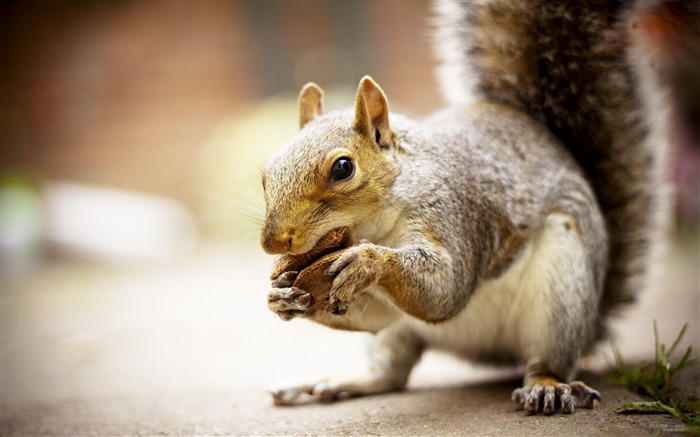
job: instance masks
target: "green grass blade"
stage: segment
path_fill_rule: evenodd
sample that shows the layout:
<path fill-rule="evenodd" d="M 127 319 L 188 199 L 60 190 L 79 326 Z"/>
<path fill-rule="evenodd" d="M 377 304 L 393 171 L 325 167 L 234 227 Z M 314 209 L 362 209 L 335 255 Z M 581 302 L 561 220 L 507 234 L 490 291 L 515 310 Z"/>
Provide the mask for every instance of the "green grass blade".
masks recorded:
<path fill-rule="evenodd" d="M 668 352 L 668 356 L 670 357 L 673 353 L 677 347 L 684 336 L 687 329 L 688 325 L 689 324 L 685 323 L 682 328 L 676 339 L 672 345 Z"/>

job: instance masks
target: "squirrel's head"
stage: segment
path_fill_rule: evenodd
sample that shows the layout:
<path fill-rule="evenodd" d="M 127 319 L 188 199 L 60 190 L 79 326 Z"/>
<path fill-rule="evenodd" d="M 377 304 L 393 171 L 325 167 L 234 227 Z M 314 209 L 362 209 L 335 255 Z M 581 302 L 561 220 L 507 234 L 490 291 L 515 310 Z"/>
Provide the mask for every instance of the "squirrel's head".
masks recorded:
<path fill-rule="evenodd" d="M 336 111 L 323 115 L 323 91 L 315 83 L 309 83 L 302 88 L 299 97 L 300 132 L 291 143 L 269 159 L 263 170 L 263 184 L 266 206 L 265 222 L 262 230 L 261 243 L 264 250 L 272 254 L 300 254 L 308 252 L 318 240 L 330 230 L 345 226 L 352 228 L 369 220 L 386 206 L 389 191 L 398 171 L 389 158 L 398 148 L 396 136 L 390 129 L 387 99 L 382 90 L 368 75 L 359 84 L 353 111 Z"/>

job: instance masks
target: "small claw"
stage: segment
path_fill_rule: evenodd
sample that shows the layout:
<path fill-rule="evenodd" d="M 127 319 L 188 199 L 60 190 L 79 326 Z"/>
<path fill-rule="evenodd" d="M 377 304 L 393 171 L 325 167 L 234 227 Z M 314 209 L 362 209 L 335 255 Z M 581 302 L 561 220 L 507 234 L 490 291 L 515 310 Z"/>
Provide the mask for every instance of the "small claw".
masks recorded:
<path fill-rule="evenodd" d="M 327 279 L 331 279 L 336 277 L 341 271 L 357 259 L 360 255 L 356 252 L 352 252 L 348 254 L 345 254 L 338 259 L 326 270 L 325 275 Z"/>
<path fill-rule="evenodd" d="M 289 386 L 281 386 L 271 387 L 267 390 L 272 396 L 274 405 L 279 406 L 287 406 L 300 404 L 309 401 L 313 391 L 314 385 L 304 384 Z"/>
<path fill-rule="evenodd" d="M 349 308 L 349 304 L 340 300 L 336 297 L 332 296 L 329 301 L 327 305 L 328 310 L 331 314 L 336 315 L 343 315 L 347 312 Z"/>
<path fill-rule="evenodd" d="M 339 394 L 338 389 L 335 384 L 327 382 L 323 382 L 316 385 L 313 390 L 311 394 L 318 400 L 324 402 L 329 402 L 337 400 Z"/>
<path fill-rule="evenodd" d="M 569 385 L 565 384 L 560 384 L 558 388 L 560 389 L 560 401 L 561 405 L 562 413 L 566 414 L 570 414 L 574 412 L 575 408 L 575 403 L 573 398 L 571 395 L 571 389 Z"/>
<path fill-rule="evenodd" d="M 273 288 L 284 288 L 291 287 L 299 273 L 300 272 L 294 271 L 288 271 L 284 272 L 274 279 L 273 279 L 271 284 Z"/>
<path fill-rule="evenodd" d="M 555 409 L 555 404 L 556 394 L 555 387 L 547 385 L 544 389 L 544 396 L 542 412 L 546 415 L 550 415 L 554 413 Z"/>
<path fill-rule="evenodd" d="M 511 400 L 519 403 L 520 404 L 524 404 L 528 391 L 525 387 L 520 387 L 515 389 L 514 389 L 511 396 Z"/>
<path fill-rule="evenodd" d="M 540 399 L 543 394 L 544 388 L 541 384 L 537 384 L 532 387 L 529 393 L 526 397 L 525 402 L 523 406 L 527 413 L 531 415 L 536 414 L 539 408 Z"/>
<path fill-rule="evenodd" d="M 287 390 L 269 390 L 269 392 L 272 396 L 274 405 L 279 406 L 283 406 L 290 405 L 294 403 L 295 399 L 297 399 L 300 393 L 295 391 Z"/>
<path fill-rule="evenodd" d="M 574 381 L 569 384 L 571 391 L 571 395 L 575 401 L 575 404 L 580 407 L 589 409 L 594 407 L 594 401 L 596 400 L 601 401 L 601 397 L 600 393 L 596 390 L 589 387 L 584 383 L 580 381 Z"/>

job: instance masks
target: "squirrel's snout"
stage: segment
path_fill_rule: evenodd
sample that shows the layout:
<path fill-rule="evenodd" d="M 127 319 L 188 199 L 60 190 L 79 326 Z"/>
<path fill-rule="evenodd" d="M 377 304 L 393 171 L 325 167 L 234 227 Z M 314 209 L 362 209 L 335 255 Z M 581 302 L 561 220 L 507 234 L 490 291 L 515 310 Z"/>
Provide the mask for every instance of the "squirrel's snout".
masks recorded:
<path fill-rule="evenodd" d="M 261 240 L 261 244 L 264 251 L 269 254 L 282 254 L 286 253 L 291 245 L 291 237 L 282 238 L 266 237 L 263 234 L 263 238 Z"/>
<path fill-rule="evenodd" d="M 267 227 L 263 229 L 261 237 L 261 245 L 264 251 L 269 254 L 283 254 L 289 251 L 292 245 L 293 237 L 293 232 L 289 231 L 277 232 L 270 230 Z"/>

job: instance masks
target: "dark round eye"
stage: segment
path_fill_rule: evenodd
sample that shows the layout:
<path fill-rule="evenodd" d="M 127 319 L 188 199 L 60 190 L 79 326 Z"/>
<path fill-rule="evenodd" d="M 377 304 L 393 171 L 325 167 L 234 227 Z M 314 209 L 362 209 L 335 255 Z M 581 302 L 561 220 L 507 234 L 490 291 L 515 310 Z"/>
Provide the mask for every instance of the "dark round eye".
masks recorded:
<path fill-rule="evenodd" d="M 341 157 L 335 161 L 332 167 L 331 172 L 331 181 L 338 181 L 350 178 L 354 172 L 354 165 L 353 161 L 349 158 L 345 157 Z"/>

